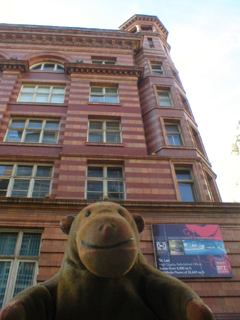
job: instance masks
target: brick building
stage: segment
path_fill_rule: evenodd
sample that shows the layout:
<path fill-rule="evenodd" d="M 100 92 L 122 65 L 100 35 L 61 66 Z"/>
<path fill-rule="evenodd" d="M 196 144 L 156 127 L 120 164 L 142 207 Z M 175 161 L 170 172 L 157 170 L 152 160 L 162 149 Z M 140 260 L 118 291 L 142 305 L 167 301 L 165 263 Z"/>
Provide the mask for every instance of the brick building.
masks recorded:
<path fill-rule="evenodd" d="M 200 137 L 197 126 L 176 68 L 170 57 L 170 47 L 167 41 L 168 32 L 156 16 L 135 15 L 115 30 L 0 24 L 0 120 L 0 224 L 1 228 L 0 267 L 1 284 L 0 299 L 2 306 L 15 294 L 27 286 L 47 279 L 54 275 L 60 268 L 67 237 L 59 229 L 59 221 L 67 214 L 76 214 L 85 206 L 99 199 L 115 201 L 123 205 L 132 213 L 139 213 L 145 218 L 146 226 L 141 238 L 141 248 L 149 264 L 155 265 L 151 228 L 151 224 L 219 224 L 233 272 L 233 278 L 213 278 L 183 279 L 186 283 L 196 291 L 212 309 L 218 319 L 240 319 L 240 313 L 240 222 L 240 206 L 236 204 L 222 203 L 215 181 L 215 176 Z"/>

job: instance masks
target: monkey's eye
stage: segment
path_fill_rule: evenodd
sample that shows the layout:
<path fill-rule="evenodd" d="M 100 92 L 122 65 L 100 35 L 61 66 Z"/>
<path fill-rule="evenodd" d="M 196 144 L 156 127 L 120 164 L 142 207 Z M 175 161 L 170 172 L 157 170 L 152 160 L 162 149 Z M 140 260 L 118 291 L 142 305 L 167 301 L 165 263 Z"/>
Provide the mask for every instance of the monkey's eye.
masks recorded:
<path fill-rule="evenodd" d="M 87 217 L 89 217 L 91 214 L 90 210 L 89 212 L 88 210 L 85 215 Z"/>
<path fill-rule="evenodd" d="M 123 212 L 119 210 L 118 213 L 122 216 L 124 217 L 123 213 L 121 213 Z"/>

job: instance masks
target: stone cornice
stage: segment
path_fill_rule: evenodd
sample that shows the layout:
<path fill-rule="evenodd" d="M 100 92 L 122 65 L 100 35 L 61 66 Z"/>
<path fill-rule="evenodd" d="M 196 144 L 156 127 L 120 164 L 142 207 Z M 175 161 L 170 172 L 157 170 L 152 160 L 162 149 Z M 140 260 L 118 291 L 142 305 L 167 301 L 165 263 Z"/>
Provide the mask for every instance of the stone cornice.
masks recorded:
<path fill-rule="evenodd" d="M 123 32 L 116 30 L 85 29 L 79 28 L 54 27 L 38 26 L 29 26 L 0 24 L 0 43 L 5 43 L 38 45 L 69 46 L 113 48 L 118 49 L 127 49 L 136 52 L 139 50 L 142 44 L 143 35 L 134 35 L 127 32 Z"/>
<path fill-rule="evenodd" d="M 167 40 L 168 35 L 168 31 L 158 18 L 157 16 L 152 16 L 135 14 L 123 24 L 119 27 L 119 30 L 124 31 L 128 29 L 132 24 L 136 25 L 136 22 L 151 22 L 155 23 L 161 32 L 165 40 Z"/>
<path fill-rule="evenodd" d="M 112 75 L 131 76 L 137 77 L 140 80 L 142 77 L 144 69 L 143 67 L 128 66 L 114 65 L 103 65 L 79 63 L 73 63 L 65 62 L 64 65 L 66 74 L 77 73 L 109 75 L 114 76 Z"/>
<path fill-rule="evenodd" d="M 29 69 L 29 64 L 27 60 L 8 59 L 7 59 L 0 59 L 0 71 L 10 70 L 15 71 L 27 72 Z"/>

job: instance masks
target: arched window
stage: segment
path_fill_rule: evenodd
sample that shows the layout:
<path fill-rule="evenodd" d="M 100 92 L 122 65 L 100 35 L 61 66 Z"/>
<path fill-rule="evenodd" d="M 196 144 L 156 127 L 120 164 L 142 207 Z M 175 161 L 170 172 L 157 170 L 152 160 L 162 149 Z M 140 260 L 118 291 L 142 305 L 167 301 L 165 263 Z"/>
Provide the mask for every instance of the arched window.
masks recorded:
<path fill-rule="evenodd" d="M 48 62 L 42 62 L 44 63 L 40 63 L 33 65 L 30 69 L 30 70 L 34 70 L 51 71 L 55 71 L 64 72 L 64 66 L 56 63 Z"/>

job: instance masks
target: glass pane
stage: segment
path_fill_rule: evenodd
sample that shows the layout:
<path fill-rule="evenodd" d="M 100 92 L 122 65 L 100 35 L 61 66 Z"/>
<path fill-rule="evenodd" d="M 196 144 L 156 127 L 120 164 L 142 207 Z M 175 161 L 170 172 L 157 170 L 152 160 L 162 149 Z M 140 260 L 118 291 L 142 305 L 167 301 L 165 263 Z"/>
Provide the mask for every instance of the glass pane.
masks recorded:
<path fill-rule="evenodd" d="M 18 235 L 18 233 L 14 232 L 16 233 L 0 233 L 0 255 L 14 255 L 15 251 L 16 244 Z"/>
<path fill-rule="evenodd" d="M 166 125 L 166 132 L 179 132 L 178 127 L 177 125 Z"/>
<path fill-rule="evenodd" d="M 192 184 L 178 183 L 181 199 L 182 201 L 193 202 L 195 201 L 192 188 Z"/>
<path fill-rule="evenodd" d="M 9 130 L 5 141 L 8 142 L 19 142 L 21 141 L 22 133 L 24 131 L 20 130 Z"/>
<path fill-rule="evenodd" d="M 87 199 L 90 200 L 103 200 L 103 193 L 92 193 L 88 192 L 87 195 Z"/>
<path fill-rule="evenodd" d="M 59 65 L 57 65 L 57 71 L 64 71 L 64 67 Z"/>
<path fill-rule="evenodd" d="M 117 88 L 106 88 L 105 90 L 107 91 L 105 91 L 107 95 L 109 94 L 112 95 L 110 94 L 116 95 L 117 93 Z"/>
<path fill-rule="evenodd" d="M 177 181 L 178 180 L 192 180 L 190 173 L 190 171 L 188 170 L 176 170 Z"/>
<path fill-rule="evenodd" d="M 161 92 L 158 92 L 159 99 L 169 99 L 170 97 L 170 96 L 169 92 L 159 91 Z"/>
<path fill-rule="evenodd" d="M 89 142 L 103 142 L 103 133 L 101 132 L 97 133 L 97 132 L 92 133 L 94 132 L 89 132 Z"/>
<path fill-rule="evenodd" d="M 11 176 L 12 172 L 13 166 L 9 165 L 1 165 L 0 168 L 0 176 Z"/>
<path fill-rule="evenodd" d="M 30 93 L 34 93 L 35 89 L 35 86 L 28 86 L 24 85 L 21 90 L 21 93 L 27 92 Z"/>
<path fill-rule="evenodd" d="M 88 193 L 90 191 L 100 192 L 103 191 L 103 181 L 87 181 L 87 189 Z"/>
<path fill-rule="evenodd" d="M 27 192 L 16 191 L 12 191 L 11 196 L 12 197 L 23 198 L 27 198 Z"/>
<path fill-rule="evenodd" d="M 160 100 L 160 105 L 164 107 L 168 107 L 172 106 L 171 100 Z"/>
<path fill-rule="evenodd" d="M 103 167 L 88 167 L 88 177 L 103 177 Z"/>
<path fill-rule="evenodd" d="M 43 137 L 42 143 L 56 144 L 57 142 L 58 132 L 46 132 L 45 130 Z"/>
<path fill-rule="evenodd" d="M 17 168 L 17 171 L 16 176 L 20 176 L 20 177 L 24 176 L 24 177 L 26 176 L 27 177 L 31 176 L 32 172 L 32 166 L 20 166 L 20 164 Z"/>
<path fill-rule="evenodd" d="M 92 64 L 103 64 L 103 61 L 101 60 L 92 60 Z"/>
<path fill-rule="evenodd" d="M 37 197 L 35 193 L 38 193 L 45 194 L 44 196 L 45 198 L 46 194 L 49 194 L 50 182 L 49 180 L 36 180 L 34 184 L 34 187 L 32 197 Z"/>
<path fill-rule="evenodd" d="M 117 178 L 121 179 L 123 178 L 122 169 L 123 168 L 109 167 L 107 169 L 107 177 L 110 178 Z"/>
<path fill-rule="evenodd" d="M 104 102 L 104 100 L 103 96 L 90 96 L 90 102 Z"/>
<path fill-rule="evenodd" d="M 102 127 L 103 123 L 99 121 L 90 121 L 89 128 L 89 129 L 94 130 L 102 130 Z"/>
<path fill-rule="evenodd" d="M 30 120 L 28 124 L 28 128 L 31 129 L 41 129 L 42 127 L 42 120 Z"/>
<path fill-rule="evenodd" d="M 36 234 L 24 233 L 23 236 L 20 251 L 20 255 L 23 256 L 38 256 L 39 252 L 39 248 L 40 244 L 41 234 Z"/>
<path fill-rule="evenodd" d="M 33 284 L 33 279 L 35 266 L 35 262 L 19 262 L 19 264 L 15 286 L 14 290 L 13 297 L 20 292 Z"/>
<path fill-rule="evenodd" d="M 91 87 L 91 93 L 103 93 L 103 88 L 101 87 Z"/>
<path fill-rule="evenodd" d="M 108 181 L 108 193 L 111 192 L 122 193 L 123 191 L 123 182 L 121 181 Z"/>
<path fill-rule="evenodd" d="M 16 191 L 28 191 L 30 180 L 20 179 L 15 179 L 14 181 L 13 190 Z"/>
<path fill-rule="evenodd" d="M 50 103 L 64 103 L 64 95 L 52 95 L 50 99 Z"/>
<path fill-rule="evenodd" d="M 7 190 L 9 182 L 9 179 L 0 179 L 0 185 L 1 195 L 0 195 L 1 197 L 5 197 L 6 195 Z"/>
<path fill-rule="evenodd" d="M 119 130 L 119 122 L 107 122 L 106 125 L 106 129 L 109 130 Z"/>
<path fill-rule="evenodd" d="M 115 61 L 105 61 L 105 64 L 108 65 L 115 65 Z"/>
<path fill-rule="evenodd" d="M 40 132 L 32 131 L 26 131 L 25 139 L 24 142 L 31 143 L 38 143 L 39 141 Z"/>
<path fill-rule="evenodd" d="M 43 70 L 54 71 L 55 64 L 51 63 L 45 63 L 43 67 Z"/>
<path fill-rule="evenodd" d="M 112 96 L 105 96 L 105 102 L 108 103 L 118 103 L 118 97 Z"/>
<path fill-rule="evenodd" d="M 123 200 L 124 198 L 124 194 L 122 193 L 109 193 L 108 196 L 109 200 Z"/>
<path fill-rule="evenodd" d="M 111 143 L 120 143 L 120 134 L 118 133 L 107 133 L 106 136 L 106 142 Z"/>
<path fill-rule="evenodd" d="M 41 93 L 48 94 L 50 91 L 50 87 L 48 86 L 38 86 L 37 91 L 37 93 Z"/>
<path fill-rule="evenodd" d="M 21 93 L 18 99 L 19 102 L 32 102 L 33 98 L 33 94 Z"/>
<path fill-rule="evenodd" d="M 34 101 L 35 102 L 43 103 L 47 103 L 48 101 L 48 99 L 49 95 L 45 94 L 47 95 L 41 94 L 36 94 Z"/>
<path fill-rule="evenodd" d="M 180 135 L 173 135 L 174 143 L 174 145 L 178 146 L 182 145 L 182 144 L 181 140 Z"/>
<path fill-rule="evenodd" d="M 10 127 L 11 128 L 24 128 L 25 124 L 25 120 L 12 120 Z"/>
<path fill-rule="evenodd" d="M 0 308 L 2 307 L 5 294 L 8 278 L 10 270 L 11 262 L 9 261 L 0 261 Z"/>
<path fill-rule="evenodd" d="M 35 66 L 34 66 L 29 69 L 33 70 L 37 70 L 41 69 L 42 64 L 40 64 Z"/>
<path fill-rule="evenodd" d="M 48 177 L 52 177 L 52 169 L 53 169 L 52 167 L 44 166 L 38 166 L 37 169 L 36 177 L 44 177 L 44 178 Z"/>
<path fill-rule="evenodd" d="M 65 94 L 65 87 L 53 87 L 52 92 L 52 94 L 56 94 L 63 95 Z"/>
<path fill-rule="evenodd" d="M 45 128 L 45 129 L 52 130 L 58 130 L 59 128 L 59 121 L 46 121 Z"/>

